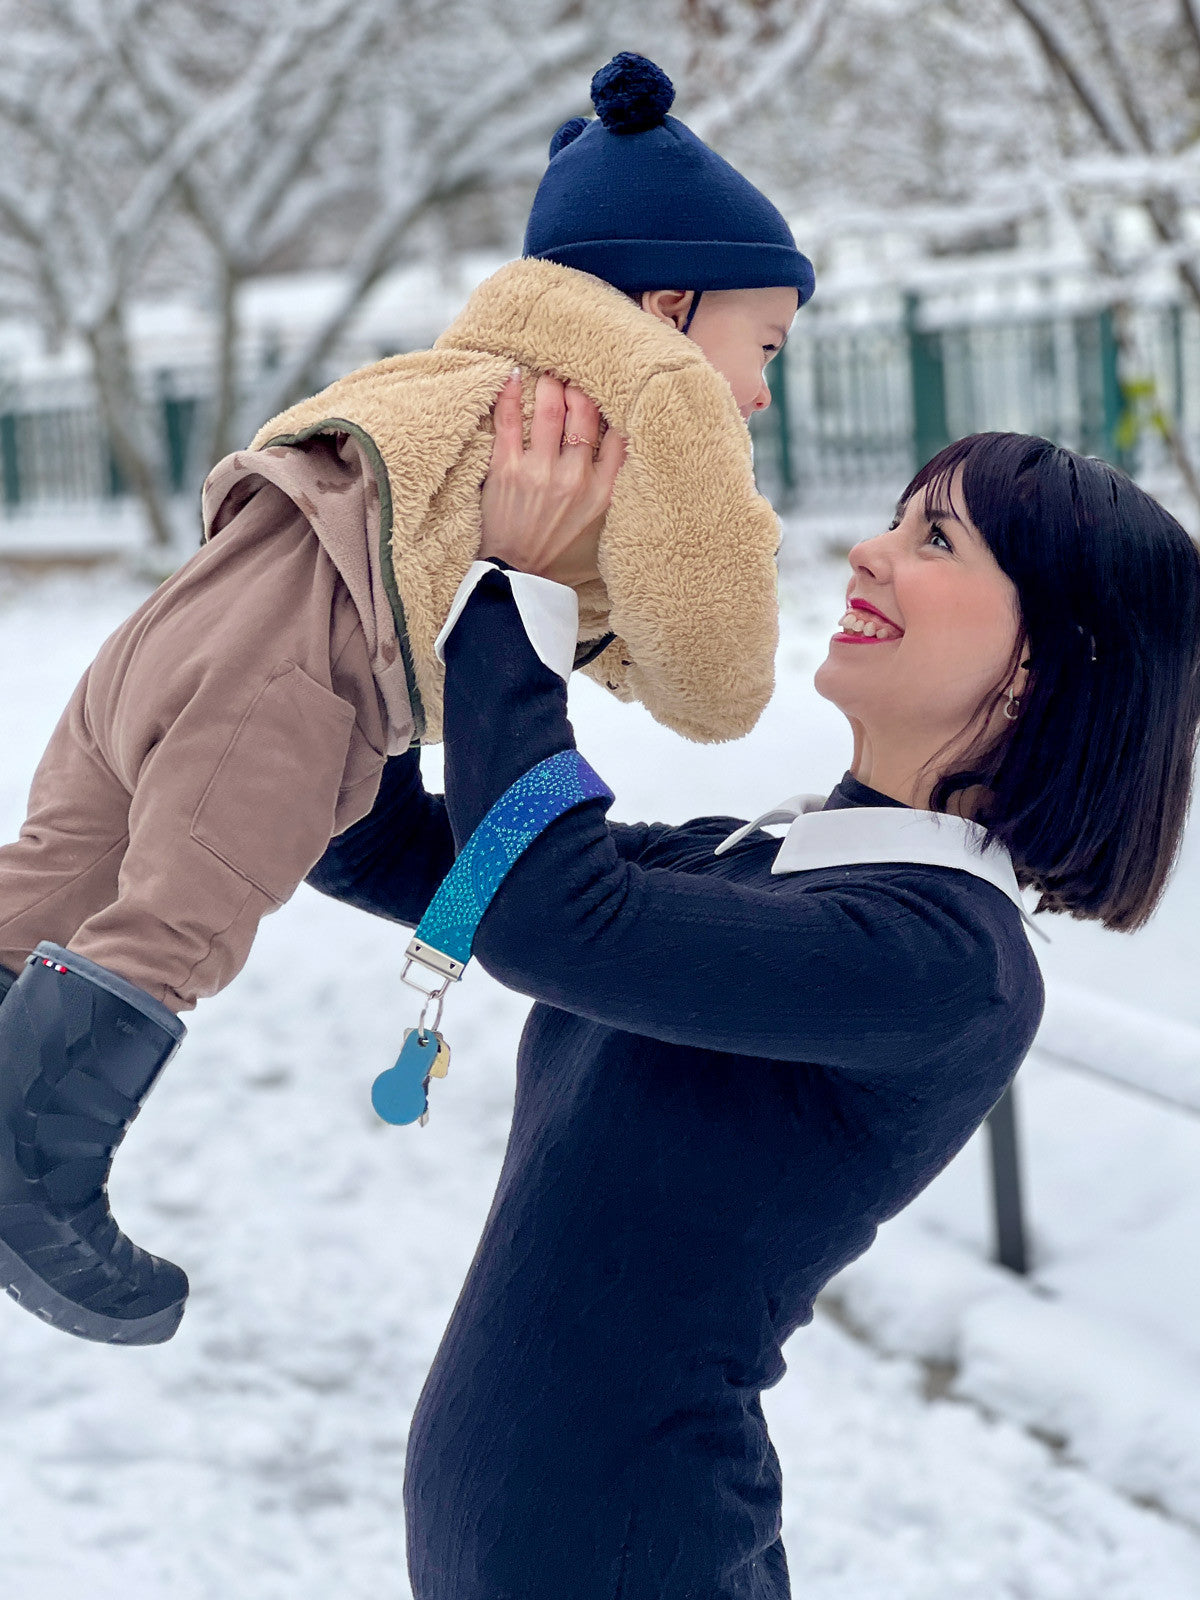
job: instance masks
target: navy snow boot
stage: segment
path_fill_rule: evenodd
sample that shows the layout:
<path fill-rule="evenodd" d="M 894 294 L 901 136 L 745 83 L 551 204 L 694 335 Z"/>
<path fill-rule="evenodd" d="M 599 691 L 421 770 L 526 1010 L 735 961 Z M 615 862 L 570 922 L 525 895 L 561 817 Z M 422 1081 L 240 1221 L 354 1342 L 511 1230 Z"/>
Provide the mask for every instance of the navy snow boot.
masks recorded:
<path fill-rule="evenodd" d="M 134 1345 L 160 1343 L 172 1337 L 182 1316 L 189 1284 L 183 1270 L 136 1247 L 118 1228 L 109 1209 L 106 1187 L 114 1151 L 187 1030 L 177 1017 L 156 999 L 107 969 L 53 943 L 42 942 L 14 982 L 7 969 L 0 969 L 0 1283 L 16 1301 L 58 1329 L 98 1342 Z"/>

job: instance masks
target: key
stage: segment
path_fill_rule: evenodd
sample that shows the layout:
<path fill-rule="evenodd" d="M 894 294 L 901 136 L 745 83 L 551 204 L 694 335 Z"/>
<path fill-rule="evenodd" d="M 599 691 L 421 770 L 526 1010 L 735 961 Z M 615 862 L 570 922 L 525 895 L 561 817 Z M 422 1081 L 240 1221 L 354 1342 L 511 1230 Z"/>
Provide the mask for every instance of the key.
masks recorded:
<path fill-rule="evenodd" d="M 437 1052 L 433 1064 L 430 1069 L 430 1076 L 443 1079 L 447 1076 L 450 1060 L 450 1048 L 443 1036 L 434 1029 L 433 1036 L 437 1043 Z"/>

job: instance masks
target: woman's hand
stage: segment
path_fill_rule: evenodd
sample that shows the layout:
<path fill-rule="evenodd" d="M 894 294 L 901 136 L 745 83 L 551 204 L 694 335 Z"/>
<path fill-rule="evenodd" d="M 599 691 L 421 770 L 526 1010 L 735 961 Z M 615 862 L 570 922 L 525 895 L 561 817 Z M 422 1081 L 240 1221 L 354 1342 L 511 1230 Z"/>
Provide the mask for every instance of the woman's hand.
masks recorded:
<path fill-rule="evenodd" d="M 517 569 L 572 585 L 598 576 L 597 556 L 600 536 L 616 477 L 625 458 L 625 441 L 610 428 L 601 440 L 599 407 L 578 389 L 546 375 L 538 378 L 528 451 L 523 446 L 521 381 L 515 374 L 504 386 L 495 404 L 495 441 L 490 468 L 482 490 L 482 535 L 479 558 L 499 557 Z M 566 443 L 567 434 L 586 442 Z"/>

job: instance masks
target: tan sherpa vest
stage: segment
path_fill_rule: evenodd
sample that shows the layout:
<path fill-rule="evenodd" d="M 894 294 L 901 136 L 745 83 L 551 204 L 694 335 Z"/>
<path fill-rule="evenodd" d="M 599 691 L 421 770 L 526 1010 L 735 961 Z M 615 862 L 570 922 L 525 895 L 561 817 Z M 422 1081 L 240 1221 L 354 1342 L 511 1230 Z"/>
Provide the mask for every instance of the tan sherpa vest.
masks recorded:
<path fill-rule="evenodd" d="M 380 478 L 382 563 L 406 664 L 417 731 L 425 743 L 441 739 L 443 671 L 432 646 L 480 542 L 480 486 L 488 468 L 493 439 L 492 406 L 514 365 L 523 369 L 528 420 L 537 375 L 547 371 L 584 389 L 630 446 L 603 530 L 598 563 L 602 579 L 580 586 L 579 660 L 589 674 L 623 700 L 640 700 L 657 720 L 698 742 L 734 739 L 750 731 L 771 695 L 777 632 L 778 518 L 754 485 L 748 431 L 727 384 L 690 340 L 646 313 L 616 289 L 589 275 L 542 260 L 518 260 L 486 280 L 432 350 L 396 356 L 354 372 L 273 419 L 255 435 L 252 450 L 338 432 L 357 436 Z M 616 636 L 589 661 L 587 650 L 611 634 Z"/>

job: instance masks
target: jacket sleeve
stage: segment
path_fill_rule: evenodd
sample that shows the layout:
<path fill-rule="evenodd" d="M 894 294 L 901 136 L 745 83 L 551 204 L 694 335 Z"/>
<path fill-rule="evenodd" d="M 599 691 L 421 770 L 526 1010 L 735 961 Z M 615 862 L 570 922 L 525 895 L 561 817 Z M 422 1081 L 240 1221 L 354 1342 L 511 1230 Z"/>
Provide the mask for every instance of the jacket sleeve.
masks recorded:
<path fill-rule="evenodd" d="M 374 806 L 366 816 L 333 839 L 304 881 L 321 893 L 388 920 L 415 927 L 454 860 L 455 849 L 444 797 L 427 793 L 423 786 L 417 749 L 386 760 Z M 633 859 L 660 837 L 674 832 L 661 824 L 614 825 L 610 830 L 617 850 Z M 734 823 L 728 818 L 722 838 Z"/>
<path fill-rule="evenodd" d="M 423 786 L 418 749 L 386 760 L 377 798 L 371 812 L 334 839 L 304 880 L 320 892 L 386 919 L 414 927 L 454 861 L 454 845 L 443 796 L 428 794 Z"/>
<path fill-rule="evenodd" d="M 501 885 L 478 929 L 473 951 L 484 967 L 508 986 L 557 1007 L 616 1028 L 687 1046 L 826 1065 L 850 1072 L 893 1071 L 913 1054 L 914 1038 L 940 1049 L 994 999 L 996 960 L 987 936 L 962 909 L 954 889 L 923 893 L 922 868 L 895 874 L 891 887 L 848 879 L 836 889 L 803 892 L 781 880 L 751 887 L 709 872 L 649 866 L 623 856 L 605 819 L 607 801 L 591 801 L 558 819 L 526 850 Z M 574 745 L 563 682 L 537 659 L 525 636 L 505 578 L 498 571 L 480 580 L 446 644 L 446 798 L 450 824 L 460 845 L 508 785 L 539 760 Z M 668 831 L 683 840 L 689 829 L 643 832 L 643 844 Z"/>

